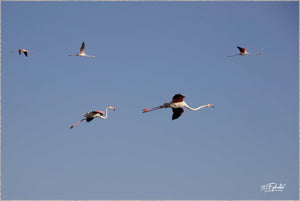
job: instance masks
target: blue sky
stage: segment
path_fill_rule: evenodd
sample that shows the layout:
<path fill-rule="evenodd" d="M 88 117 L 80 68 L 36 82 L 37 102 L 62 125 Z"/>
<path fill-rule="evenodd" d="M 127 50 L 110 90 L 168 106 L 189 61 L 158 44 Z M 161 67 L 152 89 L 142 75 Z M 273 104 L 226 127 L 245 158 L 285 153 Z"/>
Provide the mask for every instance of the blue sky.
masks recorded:
<path fill-rule="evenodd" d="M 2 120 L 1 125 L 2 153 L 2 199 L 44 200 L 55 199 L 91 199 L 106 200 L 156 199 L 160 200 L 173 199 L 181 200 L 206 199 L 298 199 L 298 152 L 298 68 L 298 2 L 2 2 L 1 22 L 2 40 L 2 61 L 1 65 L 2 83 Z M 186 95 L 185 101 L 193 107 L 210 103 L 215 105 L 215 109 L 207 108 L 194 112 L 186 110 L 179 119 L 171 121 L 172 111 L 168 108 L 142 115 L 142 109 L 169 102 L 176 92 Z M 115 106 L 116 112 L 110 111 L 108 120 L 96 119 L 89 123 L 84 122 L 70 131 L 68 127 L 81 119 L 83 114 L 92 110 L 104 110 L 108 105 Z M 260 186 L 272 182 L 287 184 L 283 192 L 264 193 L 260 190 Z M 261 56 L 251 55 L 228 58 L 227 56 L 238 53 L 236 46 L 246 47 L 249 52 L 262 52 Z M 78 53 L 83 40 L 86 45 L 86 53 L 96 58 L 71 57 L 67 55 Z M 10 52 L 21 48 L 36 51 L 27 57 Z"/>

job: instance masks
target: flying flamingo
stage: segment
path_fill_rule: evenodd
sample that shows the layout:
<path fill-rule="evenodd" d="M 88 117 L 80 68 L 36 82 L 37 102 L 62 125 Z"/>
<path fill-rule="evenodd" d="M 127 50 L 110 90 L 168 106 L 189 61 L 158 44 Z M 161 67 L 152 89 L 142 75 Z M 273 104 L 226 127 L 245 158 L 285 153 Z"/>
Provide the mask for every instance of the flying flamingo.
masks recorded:
<path fill-rule="evenodd" d="M 86 113 L 82 116 L 86 117 L 82 119 L 78 122 L 72 125 L 70 128 L 71 129 L 80 123 L 85 120 L 88 122 L 92 121 L 95 118 L 99 117 L 103 119 L 106 119 L 108 116 L 108 109 L 111 109 L 115 111 L 115 108 L 111 106 L 109 106 L 108 108 L 107 106 L 105 113 L 107 114 L 104 116 L 103 117 L 104 113 L 103 111 L 93 111 Z"/>
<path fill-rule="evenodd" d="M 260 52 L 254 53 L 248 53 L 246 50 L 248 49 L 244 48 L 243 48 L 239 46 L 236 47 L 239 49 L 240 53 L 238 54 L 232 55 L 227 57 L 230 57 L 235 56 L 242 55 L 240 56 L 247 55 L 261 55 L 261 53 Z"/>
<path fill-rule="evenodd" d="M 14 54 L 14 52 L 18 52 L 20 56 L 23 52 L 25 56 L 28 56 L 29 51 L 30 52 L 32 53 L 35 51 L 31 51 L 23 49 L 19 49 L 18 51 L 12 51 Z"/>
<path fill-rule="evenodd" d="M 163 103 L 165 104 L 156 107 L 145 109 L 143 109 L 143 113 L 144 113 L 152 111 L 163 108 L 172 108 L 173 111 L 172 120 L 179 118 L 184 111 L 183 107 L 185 107 L 190 110 L 195 111 L 206 107 L 210 107 L 214 108 L 214 105 L 210 104 L 205 104 L 207 105 L 200 106 L 196 108 L 192 108 L 186 104 L 187 103 L 183 100 L 185 97 L 186 96 L 179 94 L 175 94 L 173 97 L 172 101 L 168 103 Z"/>
<path fill-rule="evenodd" d="M 80 52 L 78 54 L 72 55 L 68 55 L 71 56 L 81 56 L 90 57 L 94 58 L 95 56 L 86 55 L 84 51 L 85 49 L 85 44 L 83 41 L 80 49 Z"/>

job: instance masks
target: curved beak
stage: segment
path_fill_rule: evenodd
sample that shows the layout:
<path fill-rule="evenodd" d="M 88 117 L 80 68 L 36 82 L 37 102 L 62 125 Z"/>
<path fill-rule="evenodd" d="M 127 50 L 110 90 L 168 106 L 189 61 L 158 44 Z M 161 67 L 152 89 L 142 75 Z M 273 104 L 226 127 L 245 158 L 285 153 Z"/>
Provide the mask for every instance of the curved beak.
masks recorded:
<path fill-rule="evenodd" d="M 110 106 L 107 108 L 114 110 L 115 112 L 115 107 L 111 106 Z"/>

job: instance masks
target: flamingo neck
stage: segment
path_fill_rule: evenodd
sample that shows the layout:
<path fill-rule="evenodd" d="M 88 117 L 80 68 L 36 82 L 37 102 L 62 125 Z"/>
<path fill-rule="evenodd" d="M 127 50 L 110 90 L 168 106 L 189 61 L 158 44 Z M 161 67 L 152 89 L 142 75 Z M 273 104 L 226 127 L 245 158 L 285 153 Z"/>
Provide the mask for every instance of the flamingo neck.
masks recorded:
<path fill-rule="evenodd" d="M 258 53 L 246 53 L 249 55 L 260 55 L 259 51 Z"/>
<path fill-rule="evenodd" d="M 100 118 L 105 119 L 108 117 L 108 111 L 109 107 L 107 107 L 105 111 L 105 116 L 100 116 Z"/>
<path fill-rule="evenodd" d="M 185 103 L 185 106 L 183 106 L 190 110 L 194 111 L 207 107 L 206 105 L 203 105 L 196 108 L 193 108 L 189 106 Z"/>

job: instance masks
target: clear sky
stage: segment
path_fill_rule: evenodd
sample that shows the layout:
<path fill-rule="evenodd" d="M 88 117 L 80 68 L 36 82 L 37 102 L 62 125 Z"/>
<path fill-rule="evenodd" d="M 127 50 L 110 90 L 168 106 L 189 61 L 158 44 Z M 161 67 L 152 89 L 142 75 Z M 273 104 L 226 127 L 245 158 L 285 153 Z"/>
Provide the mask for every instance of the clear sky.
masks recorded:
<path fill-rule="evenodd" d="M 161 200 L 226 199 L 298 199 L 298 152 L 298 69 L 298 2 L 228 2 L 2 2 L 1 14 L 2 46 L 1 80 L 2 130 L 2 199 L 44 200 L 55 199 L 94 199 L 101 200 L 157 199 Z M 195 112 L 186 110 L 179 119 L 171 121 L 172 109 L 165 109 L 143 114 L 142 109 L 169 102 L 177 92 L 186 96 L 185 101 L 193 107 L 211 103 L 215 108 L 206 108 Z M 70 131 L 70 126 L 81 119 L 84 113 L 94 110 L 103 110 L 109 105 L 114 106 L 116 111 L 109 111 L 108 120 L 96 119 L 89 123 L 83 122 Z M 286 184 L 284 192 L 262 193 L 260 186 L 271 182 Z M 236 46 L 246 47 L 249 52 L 262 52 L 260 56 L 254 55 L 231 57 L 226 56 L 239 53 Z M 67 56 L 79 52 L 82 41 L 86 43 L 86 53 L 97 57 L 91 58 Z M 10 52 L 21 48 L 35 50 L 27 57 Z"/>

